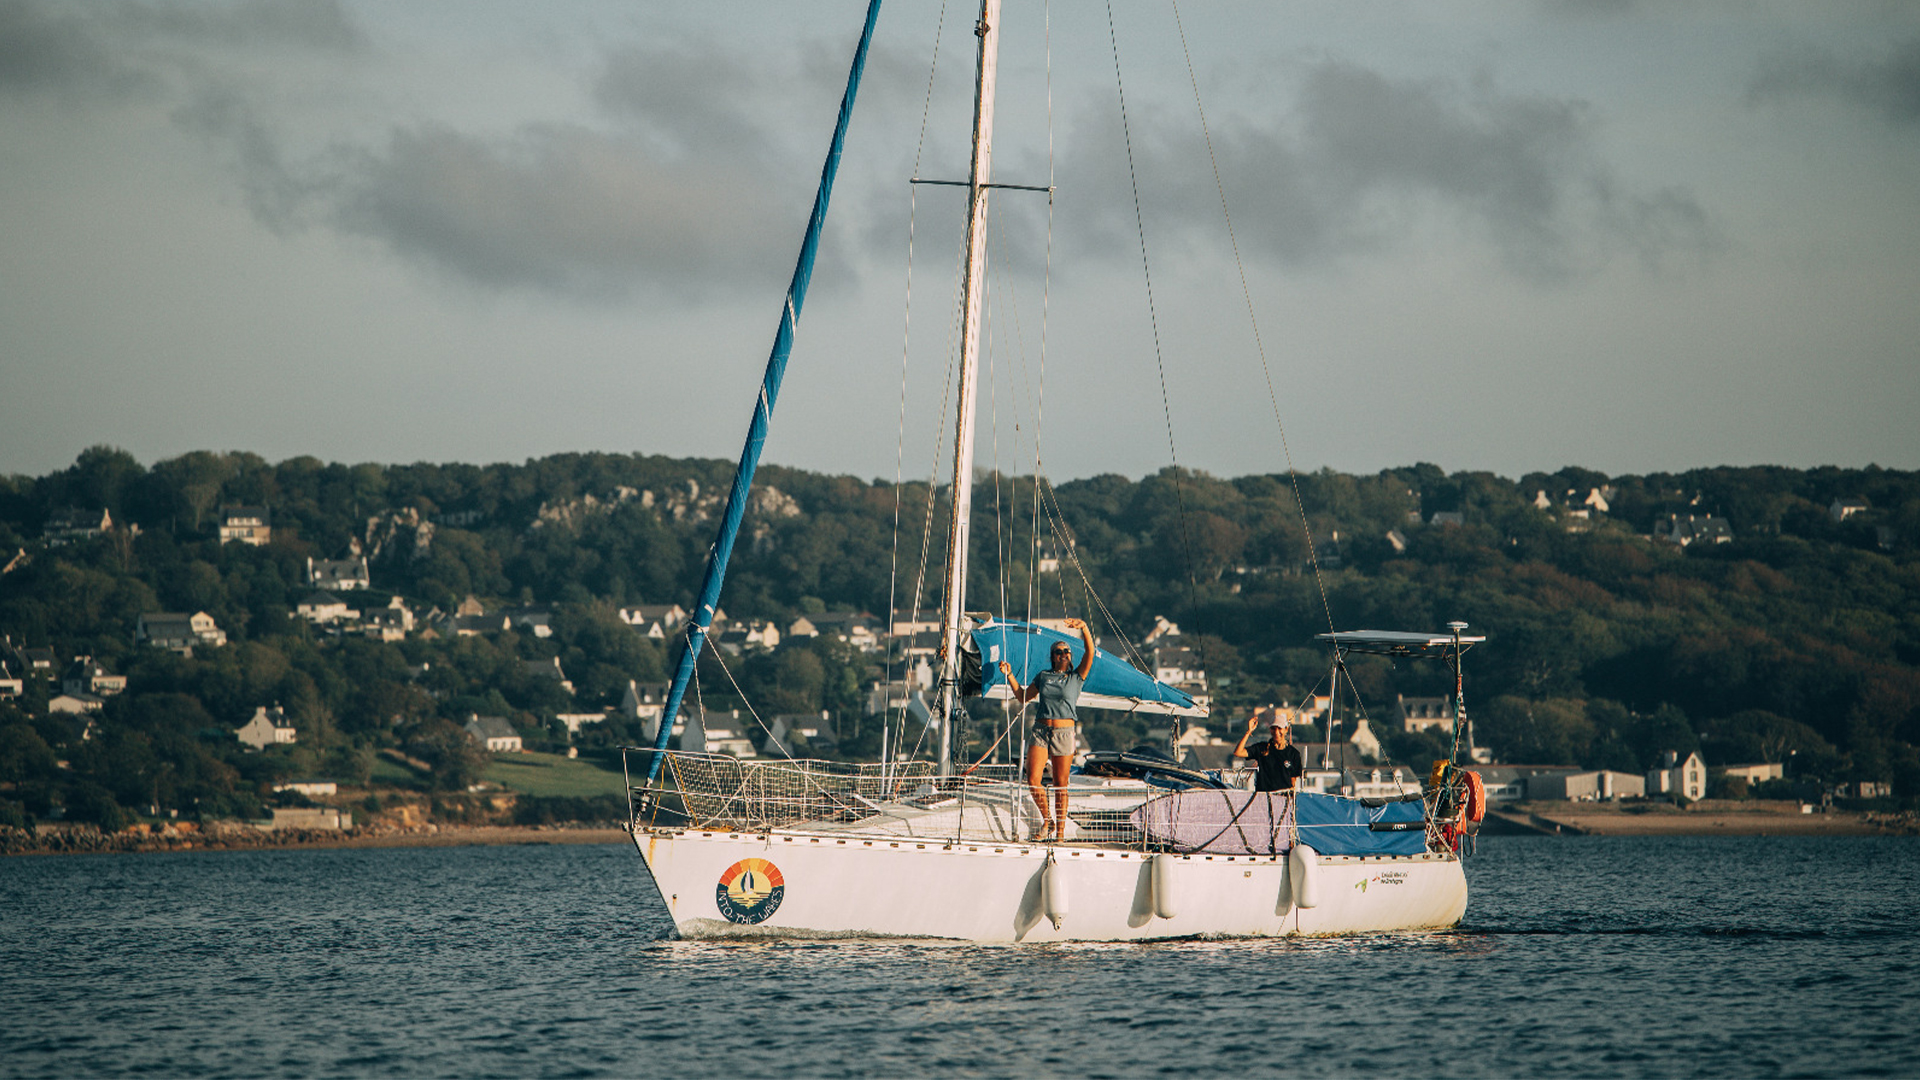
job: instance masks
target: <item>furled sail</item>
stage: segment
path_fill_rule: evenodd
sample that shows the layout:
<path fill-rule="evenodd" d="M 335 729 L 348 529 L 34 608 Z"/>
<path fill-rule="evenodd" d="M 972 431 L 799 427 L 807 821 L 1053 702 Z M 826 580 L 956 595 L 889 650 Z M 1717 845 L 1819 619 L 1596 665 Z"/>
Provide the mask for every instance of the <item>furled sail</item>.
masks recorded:
<path fill-rule="evenodd" d="M 998 666 L 1003 659 L 1012 667 L 1015 679 L 1024 687 L 1036 673 L 1048 667 L 1051 646 L 1057 642 L 1067 643 L 1073 651 L 1076 669 L 1086 648 L 1080 637 L 1022 621 L 991 618 L 974 625 L 970 636 L 982 659 L 982 692 L 989 697 L 1005 699 L 1012 695 Z M 1095 660 L 1080 696 L 1081 707 L 1149 712 L 1195 717 L 1207 716 L 1208 710 L 1183 691 L 1157 681 L 1118 656 L 1096 648 Z"/>

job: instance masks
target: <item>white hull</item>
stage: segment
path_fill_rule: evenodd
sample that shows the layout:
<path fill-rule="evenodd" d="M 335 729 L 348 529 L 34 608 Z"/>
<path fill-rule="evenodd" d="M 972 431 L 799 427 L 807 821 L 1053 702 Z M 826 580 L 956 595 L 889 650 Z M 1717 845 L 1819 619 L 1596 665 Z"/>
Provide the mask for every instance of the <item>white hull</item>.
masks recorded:
<path fill-rule="evenodd" d="M 1286 857 L 1178 855 L 1162 867 L 1164 918 L 1157 914 L 1152 855 L 1107 847 L 852 837 L 825 832 L 736 833 L 640 827 L 632 834 L 668 912 L 682 937 L 821 936 L 925 937 L 990 942 L 1115 941 L 1207 936 L 1260 937 L 1438 929 L 1454 926 L 1465 912 L 1467 892 L 1461 864 L 1451 855 L 1321 857 L 1313 871 L 1312 908 L 1296 907 Z M 756 911 L 722 911 L 722 881 L 735 878 L 746 861 L 750 868 L 781 883 L 777 906 L 763 902 Z M 1048 914 L 1041 882 L 1050 853 L 1068 903 L 1056 929 Z"/>

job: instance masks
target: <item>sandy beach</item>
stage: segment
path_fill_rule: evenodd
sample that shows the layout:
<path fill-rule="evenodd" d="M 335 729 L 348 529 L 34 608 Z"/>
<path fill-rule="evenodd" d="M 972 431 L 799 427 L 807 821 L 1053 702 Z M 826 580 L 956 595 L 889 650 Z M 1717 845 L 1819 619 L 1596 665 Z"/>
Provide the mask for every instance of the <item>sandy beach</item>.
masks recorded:
<path fill-rule="evenodd" d="M 1569 832 L 1611 836 L 1708 835 L 1854 836 L 1901 832 L 1900 823 L 1857 812 L 1837 811 L 1802 813 L 1798 803 L 1706 800 L 1684 808 L 1660 804 L 1630 804 L 1622 806 L 1593 803 L 1541 802 L 1519 804 L 1512 810 L 1521 816 L 1531 815 L 1535 822 L 1557 824 Z"/>

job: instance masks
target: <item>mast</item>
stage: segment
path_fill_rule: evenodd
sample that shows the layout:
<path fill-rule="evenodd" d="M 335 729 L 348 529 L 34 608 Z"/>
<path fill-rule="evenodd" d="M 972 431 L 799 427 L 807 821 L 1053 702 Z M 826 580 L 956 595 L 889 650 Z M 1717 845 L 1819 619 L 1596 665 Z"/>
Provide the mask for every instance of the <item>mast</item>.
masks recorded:
<path fill-rule="evenodd" d="M 972 489 L 973 443 L 977 403 L 976 379 L 981 302 L 986 274 L 985 230 L 991 163 L 991 142 L 997 62 L 999 0 L 983 0 L 975 33 L 980 39 L 966 237 L 966 261 L 963 284 L 964 301 L 953 480 L 942 620 L 941 668 L 937 699 L 939 726 L 939 775 L 946 776 L 952 772 L 952 712 L 958 700 L 960 668 L 960 637 L 965 598 Z"/>
<path fill-rule="evenodd" d="M 1456 678 L 1454 701 L 1454 719 L 1449 762 L 1458 763 L 1460 737 L 1466 722 L 1465 716 L 1462 632 L 1469 624 L 1457 620 L 1447 623 L 1452 636 L 1451 665 Z"/>
<path fill-rule="evenodd" d="M 701 592 L 688 621 L 685 642 L 665 701 L 646 776 L 649 784 L 658 776 L 666 747 L 685 692 L 704 646 L 719 600 L 729 559 L 747 504 L 752 480 L 765 442 L 804 303 L 846 135 L 882 0 L 870 0 L 863 30 L 857 46 L 812 211 L 785 301 L 746 441 L 714 545 L 710 550 Z"/>

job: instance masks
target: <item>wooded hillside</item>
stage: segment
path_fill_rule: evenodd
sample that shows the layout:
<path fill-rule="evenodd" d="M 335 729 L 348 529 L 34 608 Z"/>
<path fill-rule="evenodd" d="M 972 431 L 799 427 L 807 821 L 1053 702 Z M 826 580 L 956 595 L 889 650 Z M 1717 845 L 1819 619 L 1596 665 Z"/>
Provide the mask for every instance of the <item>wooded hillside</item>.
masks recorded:
<path fill-rule="evenodd" d="M 1326 655 L 1310 639 L 1329 628 L 1436 629 L 1457 618 L 1490 638 L 1468 661 L 1477 736 L 1503 760 L 1645 770 L 1667 751 L 1700 749 L 1709 762 L 1788 761 L 1795 782 L 1888 781 L 1909 805 L 1920 795 L 1920 474 L 1878 469 L 1713 468 L 1670 475 L 1609 477 L 1579 468 L 1512 479 L 1419 465 L 1363 477 L 1321 471 L 1297 479 L 1270 475 L 1226 479 L 1169 470 L 1136 482 L 1111 474 L 1043 489 L 1037 543 L 1034 483 L 988 475 L 977 489 L 969 607 L 1024 615 L 1031 605 L 1085 615 L 1101 635 L 1139 638 L 1159 615 L 1178 622 L 1204 658 L 1222 720 L 1264 703 L 1295 701 L 1324 678 Z M 383 749 L 400 749 L 460 786 L 480 767 L 456 723 L 473 714 L 508 716 L 534 746 L 565 747 L 555 714 L 614 706 L 630 680 L 662 680 L 670 656 L 615 614 L 623 605 L 690 603 L 732 469 L 728 462 L 611 455 L 560 455 L 516 465 L 346 465 L 199 452 L 145 466 L 124 452 L 101 446 L 52 476 L 0 478 L 0 629 L 15 650 L 51 649 L 57 668 L 0 706 L 0 813 L 15 821 L 62 806 L 79 818 L 160 807 L 214 815 L 256 813 L 271 780 L 321 774 L 365 783 Z M 722 602 L 735 621 L 849 609 L 906 619 L 914 599 L 930 490 L 765 466 Z M 356 607 L 378 608 L 394 595 L 422 613 L 476 596 L 488 605 L 548 605 L 552 636 L 515 631 L 383 641 L 329 633 L 293 611 L 311 592 L 306 559 L 342 559 L 358 544 L 373 586 L 353 594 Z M 762 713 L 829 713 L 849 752 L 866 685 L 886 675 L 879 658 L 822 638 L 740 658 L 730 670 Z M 128 677 L 127 691 L 106 698 L 87 739 L 83 717 L 48 712 L 62 670 L 78 655 Z M 1395 695 L 1445 694 L 1449 678 L 1426 665 L 1365 662 L 1354 673 L 1373 716 L 1388 715 Z M 206 612 L 229 639 L 186 657 L 133 640 L 141 615 Z M 260 706 L 278 702 L 302 732 L 295 746 L 247 754 L 231 735 Z M 268 509 L 273 539 L 260 547 L 218 540 L 223 507 Z M 72 509 L 110 514 L 115 527 L 96 537 L 49 537 Z M 943 530 L 935 521 L 918 611 L 934 612 Z M 1414 765 L 1433 750 L 1420 736 L 1393 735 L 1387 751 Z M 1098 737 L 1114 743 L 1153 735 L 1144 723 L 1109 721 Z M 524 661 L 560 659 L 574 691 L 533 673 Z M 581 734 L 586 749 L 637 736 L 610 723 Z M 708 702 L 725 704 L 728 673 L 702 668 Z M 1031 573 L 1040 557 L 1060 559 L 1059 572 Z"/>

